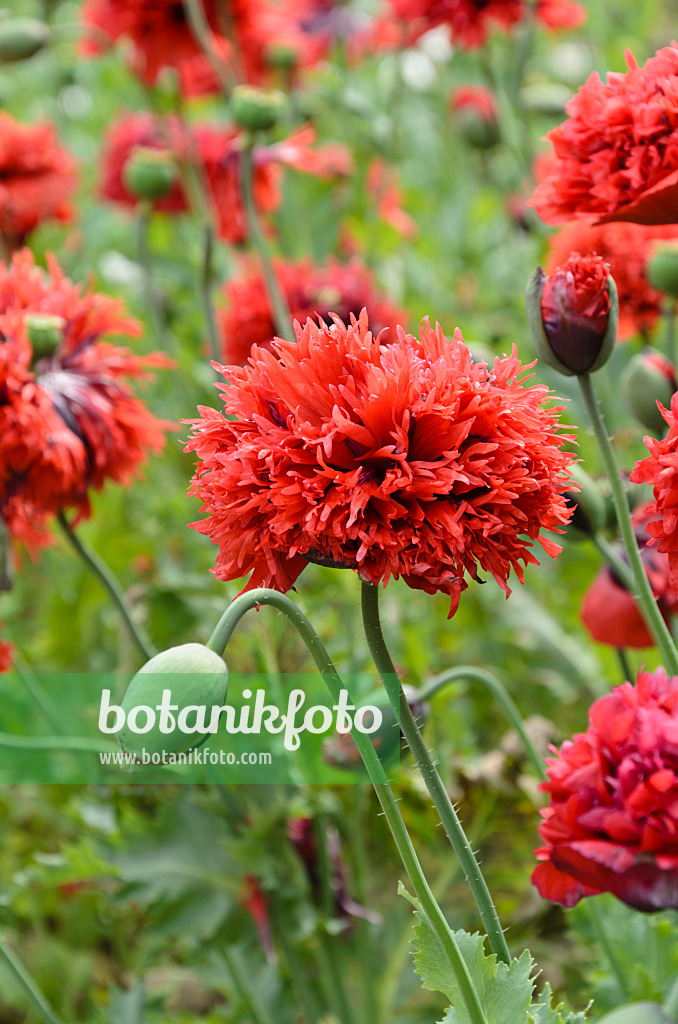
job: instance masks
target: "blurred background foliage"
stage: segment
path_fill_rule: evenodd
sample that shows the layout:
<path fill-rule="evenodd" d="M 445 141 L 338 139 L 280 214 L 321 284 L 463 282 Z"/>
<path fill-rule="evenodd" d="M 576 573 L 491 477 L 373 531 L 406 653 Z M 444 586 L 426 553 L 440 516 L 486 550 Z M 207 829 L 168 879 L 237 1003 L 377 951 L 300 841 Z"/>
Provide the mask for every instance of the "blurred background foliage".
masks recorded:
<path fill-rule="evenodd" d="M 395 894 L 400 868 L 371 791 L 362 787 L 230 787 L 212 786 L 4 787 L 0 790 L 0 932 L 11 941 L 64 1021 L 165 1024 L 198 1020 L 286 1024 L 305 1006 L 314 1021 L 344 1020 L 337 1008 L 338 980 L 355 1023 L 433 1021 L 443 1004 L 421 990 L 409 959 L 411 908 Z M 341 56 L 306 76 L 294 94 L 295 108 L 316 125 L 321 141 L 343 141 L 354 156 L 356 173 L 338 186 L 287 171 L 282 207 L 273 217 L 278 251 L 289 258 L 340 252 L 346 231 L 390 298 L 408 310 L 410 330 L 426 315 L 498 355 L 516 346 L 524 363 L 534 359 L 524 316 L 524 284 L 544 255 L 547 231 L 530 213 L 512 214 L 506 199 L 530 194 L 530 163 L 544 133 L 562 119 L 562 103 L 592 71 L 622 70 L 627 46 L 641 63 L 674 35 L 678 3 L 587 2 L 588 24 L 574 33 L 538 33 L 522 69 L 516 68 L 521 37 L 494 36 L 481 52 L 454 51 L 440 31 L 406 51 L 374 54 L 349 67 Z M 150 231 L 154 281 L 161 291 L 170 332 L 154 338 L 132 214 L 97 197 L 103 131 L 124 110 L 146 110 L 152 101 L 116 51 L 88 60 L 77 52 L 78 3 L 16 0 L 2 9 L 52 22 L 58 42 L 28 61 L 0 69 L 0 103 L 21 121 L 51 120 L 80 163 L 76 224 L 41 227 L 30 239 L 38 260 L 54 250 L 68 275 L 118 297 L 147 326 L 139 350 L 166 349 L 180 364 L 142 389 L 156 415 L 176 422 L 162 456 L 147 463 L 141 481 L 128 488 L 109 486 L 93 499 L 93 514 L 79 532 L 113 569 L 157 648 L 205 639 L 240 586 L 215 582 L 209 571 L 216 550 L 187 526 L 199 513 L 196 501 L 185 496 L 193 465 L 180 444 L 198 404 L 216 404 L 196 283 L 201 255 L 201 236 L 192 219 L 155 216 Z M 516 954 L 527 944 L 558 994 L 580 1010 L 595 996 L 597 1014 L 616 1005 L 622 996 L 658 999 L 657 976 L 669 982 L 678 965 L 656 938 L 672 926 L 663 914 L 646 920 L 607 900 L 611 931 L 632 990 L 620 993 L 608 968 L 599 962 L 584 909 L 570 915 L 542 901 L 530 885 L 540 797 L 523 755 L 486 691 L 458 681 L 434 698 L 426 733 L 480 857 Z M 623 678 L 614 650 L 594 646 L 578 618 L 582 596 L 601 564 L 594 547 L 565 538 L 562 556 L 530 568 L 508 601 L 494 583 L 469 588 L 454 619 L 447 620 L 448 601 L 392 583 L 382 598 L 386 636 L 405 682 L 415 686 L 448 667 L 468 663 L 496 670 L 544 746 L 584 727 L 590 700 Z M 99 585 L 59 538 L 34 561 L 24 555 L 0 607 L 7 637 L 34 671 L 136 669 L 140 659 Z M 319 631 L 340 670 L 368 667 L 359 612 L 359 580 L 352 574 L 309 565 L 294 596 Z M 403 812 L 452 927 L 478 927 L 469 895 L 418 778 L 404 757 L 399 792 Z M 287 836 L 288 820 L 313 816 L 321 834 L 338 834 L 350 896 L 374 911 L 375 920 L 343 919 L 315 888 Z M 267 609 L 245 619 L 228 648 L 233 670 L 311 670 L 311 660 L 282 617 Z M 505 141 L 488 152 L 469 147 L 450 113 L 449 92 L 465 83 L 489 84 L 502 94 Z M 605 412 L 625 469 L 643 452 L 642 432 L 619 399 L 619 376 L 640 338 L 619 348 L 600 376 Z M 377 156 L 397 169 L 402 207 L 417 223 L 416 237 L 405 240 L 378 216 L 365 185 L 368 165 Z M 535 376 L 568 401 L 567 420 L 579 427 L 580 456 L 591 473 L 599 469 L 574 387 L 539 366 Z M 10 1024 L 39 1020 L 15 977 L 0 963 L 0 1021 Z M 257 926 L 250 888 L 252 877 L 267 901 L 269 938 Z M 233 272 L 233 253 L 219 245 L 215 259 L 218 282 Z M 191 101 L 194 116 L 224 117 L 217 99 Z M 654 651 L 633 652 L 631 666 L 655 665 Z M 649 949 L 657 949 L 658 971 L 640 969 Z"/>

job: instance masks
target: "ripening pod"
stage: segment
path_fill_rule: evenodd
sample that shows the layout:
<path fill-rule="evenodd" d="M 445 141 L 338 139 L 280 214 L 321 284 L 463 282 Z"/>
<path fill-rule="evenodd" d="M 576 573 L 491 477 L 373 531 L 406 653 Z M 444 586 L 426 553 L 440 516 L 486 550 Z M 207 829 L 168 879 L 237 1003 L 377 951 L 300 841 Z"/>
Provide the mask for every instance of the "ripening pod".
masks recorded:
<path fill-rule="evenodd" d="M 28 17 L 16 17 L 0 21 L 0 62 L 6 63 L 19 61 L 30 58 L 46 46 L 50 39 L 50 28 L 44 22 Z"/>
<path fill-rule="evenodd" d="M 678 387 L 674 368 L 670 362 L 655 349 L 647 348 L 642 352 L 633 356 L 625 370 L 622 379 L 622 387 L 629 409 L 640 424 L 657 435 L 664 435 L 667 425 L 657 405 L 657 400 L 666 408 L 670 407 L 672 397 Z"/>
<path fill-rule="evenodd" d="M 285 97 L 282 92 L 275 90 L 264 90 L 246 85 L 239 85 L 233 89 L 230 102 L 231 112 L 236 123 L 245 130 L 252 132 L 269 130 L 278 123 L 285 108 Z"/>
<path fill-rule="evenodd" d="M 228 668 L 219 655 L 202 644 L 188 643 L 165 651 L 155 656 L 138 671 L 129 684 L 120 706 L 102 705 L 102 719 L 108 728 L 101 731 L 115 732 L 117 740 L 122 749 L 138 758 L 141 766 L 143 751 L 148 755 L 188 751 L 204 738 L 206 727 L 211 723 L 213 707 L 224 705 L 228 682 Z"/>
<path fill-rule="evenodd" d="M 579 485 L 579 490 L 566 491 L 565 496 L 570 507 L 576 505 L 572 518 L 567 528 L 568 537 L 575 539 L 587 539 L 595 536 L 606 524 L 606 508 L 605 499 L 598 483 L 578 464 L 574 464 L 571 473 L 574 482 Z"/>
<path fill-rule="evenodd" d="M 582 257 L 575 253 L 567 262 L 547 276 L 539 266 L 528 283 L 526 294 L 527 319 L 538 358 L 566 376 L 583 375 L 594 372 L 606 363 L 615 344 L 618 320 L 618 295 L 614 280 L 607 272 L 607 265 L 597 256 Z"/>
<path fill-rule="evenodd" d="M 647 273 L 650 283 L 659 290 L 672 297 L 678 297 L 678 245 L 674 243 L 662 243 L 655 248 L 653 256 L 647 262 Z"/>
<path fill-rule="evenodd" d="M 132 150 L 123 168 L 122 175 L 125 187 L 138 199 L 150 202 L 160 200 L 170 192 L 177 180 L 177 168 L 172 154 L 167 150 L 141 146 L 136 146 Z"/>
<path fill-rule="evenodd" d="M 35 363 L 42 359 L 48 358 L 54 354 L 63 341 L 66 319 L 57 315 L 31 313 L 27 315 L 24 321 L 32 350 L 32 362 Z"/>

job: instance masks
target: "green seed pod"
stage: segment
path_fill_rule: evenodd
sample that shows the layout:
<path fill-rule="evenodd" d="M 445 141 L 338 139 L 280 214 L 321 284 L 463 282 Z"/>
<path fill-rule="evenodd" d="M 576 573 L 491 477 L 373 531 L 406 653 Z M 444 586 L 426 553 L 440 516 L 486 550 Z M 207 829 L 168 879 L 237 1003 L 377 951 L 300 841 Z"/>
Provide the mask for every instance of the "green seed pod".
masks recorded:
<path fill-rule="evenodd" d="M 279 91 L 267 91 L 241 84 L 233 89 L 231 97 L 231 111 L 235 121 L 241 128 L 252 132 L 269 130 L 278 122 L 285 108 L 285 95 Z"/>
<path fill-rule="evenodd" d="M 604 497 L 598 483 L 577 463 L 573 468 L 571 474 L 574 481 L 578 484 L 580 489 L 564 492 L 569 505 L 576 505 L 573 516 L 567 528 L 568 537 L 575 539 L 588 539 L 604 528 L 606 521 L 606 507 Z"/>
<path fill-rule="evenodd" d="M 17 17 L 0 21 L 0 62 L 6 63 L 20 61 L 30 58 L 46 46 L 50 38 L 50 29 L 45 23 L 36 19 L 27 17 Z"/>
<path fill-rule="evenodd" d="M 622 379 L 622 388 L 629 409 L 640 424 L 657 436 L 665 433 L 667 425 L 657 405 L 657 400 L 666 408 L 670 407 L 671 399 L 677 388 L 677 383 L 673 367 L 658 351 L 649 348 L 631 358 L 624 372 Z"/>
<path fill-rule="evenodd" d="M 111 715 L 122 721 L 121 728 L 116 730 L 116 738 L 122 749 L 140 759 L 144 750 L 147 755 L 185 752 L 198 744 L 203 738 L 212 718 L 212 707 L 223 705 L 228 685 L 228 670 L 223 658 L 202 644 L 189 643 L 168 650 L 155 656 L 138 671 L 129 684 L 119 708 L 108 705 L 101 713 L 108 723 Z M 141 763 L 130 769 L 134 771 L 143 767 Z"/>
<path fill-rule="evenodd" d="M 274 43 L 266 50 L 266 60 L 270 67 L 276 70 L 288 73 L 292 71 L 296 68 L 298 61 L 298 56 L 294 48 L 283 43 Z"/>
<path fill-rule="evenodd" d="M 137 198 L 151 202 L 161 199 L 169 193 L 177 179 L 177 169 L 172 155 L 170 151 L 138 146 L 133 149 L 124 166 L 122 174 L 124 185 Z"/>
<path fill-rule="evenodd" d="M 678 297 L 678 245 L 669 243 L 665 243 L 656 247 L 654 255 L 647 262 L 647 272 L 650 283 L 659 290 L 672 297 Z"/>
<path fill-rule="evenodd" d="M 25 323 L 29 340 L 33 351 L 33 363 L 53 355 L 63 340 L 63 334 L 66 323 L 65 319 L 57 315 L 41 314 L 30 314 L 25 317 Z"/>

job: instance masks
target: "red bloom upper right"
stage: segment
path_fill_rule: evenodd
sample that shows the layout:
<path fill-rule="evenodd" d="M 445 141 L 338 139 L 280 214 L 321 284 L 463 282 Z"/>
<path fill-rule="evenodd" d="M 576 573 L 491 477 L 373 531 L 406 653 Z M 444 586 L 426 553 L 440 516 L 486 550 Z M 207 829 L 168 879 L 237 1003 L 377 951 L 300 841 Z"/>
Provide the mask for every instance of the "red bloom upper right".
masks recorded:
<path fill-rule="evenodd" d="M 553 146 L 556 159 L 534 194 L 531 203 L 545 223 L 559 224 L 577 217 L 593 217 L 599 221 L 626 220 L 642 224 L 678 224 L 678 43 L 661 49 L 640 69 L 631 53 L 627 52 L 628 72 L 609 73 L 605 84 L 595 72 L 567 105 L 568 120 L 547 134 Z"/>

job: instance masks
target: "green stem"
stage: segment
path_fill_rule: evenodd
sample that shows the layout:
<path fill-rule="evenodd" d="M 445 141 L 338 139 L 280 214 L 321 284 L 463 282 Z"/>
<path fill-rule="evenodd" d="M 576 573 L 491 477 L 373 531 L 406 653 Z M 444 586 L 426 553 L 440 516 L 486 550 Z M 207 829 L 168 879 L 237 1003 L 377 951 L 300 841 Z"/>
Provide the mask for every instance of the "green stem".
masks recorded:
<path fill-rule="evenodd" d="M 426 918 L 456 976 L 472 1024 L 488 1024 L 472 980 L 455 938 L 430 888 L 416 854 L 396 800 L 376 751 L 368 736 L 358 732 L 352 734 L 389 826 L 401 859 Z M 324 646 L 307 618 L 288 597 L 275 591 L 259 588 L 244 594 L 234 600 L 222 617 L 206 645 L 221 656 L 239 620 L 249 610 L 263 604 L 269 604 L 285 614 L 304 642 L 321 674 L 334 700 L 338 701 L 343 684 Z"/>
<path fill-rule="evenodd" d="M 204 11 L 201 0 L 184 0 L 184 5 L 190 26 L 197 43 L 208 57 L 219 80 L 224 95 L 228 98 L 233 88 L 238 84 L 234 74 L 227 62 L 221 58 L 215 46 L 213 35 Z"/>
<path fill-rule="evenodd" d="M 664 1004 L 662 1008 L 664 1013 L 669 1020 L 674 1022 L 678 1022 L 678 979 L 671 988 Z"/>
<path fill-rule="evenodd" d="M 232 978 L 235 988 L 246 1007 L 249 1015 L 254 1024 L 273 1024 L 272 1019 L 260 1004 L 249 984 L 247 973 L 243 969 L 235 950 L 230 950 L 226 947 L 222 947 L 222 954 Z"/>
<path fill-rule="evenodd" d="M 635 580 L 632 572 L 629 566 L 617 552 L 615 548 L 605 537 L 598 533 L 592 537 L 592 542 L 608 563 L 610 567 L 623 585 L 632 593 L 635 588 Z"/>
<path fill-rule="evenodd" d="M 367 642 L 374 662 L 381 677 L 395 713 L 399 716 L 400 728 L 413 755 L 474 897 L 493 952 L 501 962 L 509 963 L 511 958 L 498 915 L 477 860 L 444 785 L 416 723 L 384 640 L 378 611 L 378 587 L 363 581 L 362 588 L 362 600 L 363 620 Z"/>
<path fill-rule="evenodd" d="M 665 335 L 666 355 L 668 359 L 674 368 L 678 367 L 678 357 L 676 339 L 676 299 L 673 297 L 668 297 L 665 309 L 665 325 L 666 331 Z"/>
<path fill-rule="evenodd" d="M 678 654 L 666 624 L 657 606 L 641 557 L 633 526 L 628 502 L 613 448 L 596 399 L 590 374 L 578 376 L 578 381 L 609 481 L 620 532 L 623 540 L 634 581 L 633 593 L 646 623 L 656 642 L 667 670 L 672 675 L 678 675 Z"/>
<path fill-rule="evenodd" d="M 247 218 L 250 241 L 256 250 L 261 262 L 268 297 L 274 316 L 277 331 L 279 336 L 289 341 L 296 340 L 287 302 L 276 278 L 265 237 L 261 228 L 253 194 L 253 146 L 250 139 L 246 144 L 241 155 L 241 190 Z"/>
<path fill-rule="evenodd" d="M 25 992 L 30 1002 L 47 1024 L 62 1024 L 60 1019 L 53 1010 L 33 978 L 20 960 L 1 938 L 0 941 L 0 956 Z"/>
<path fill-rule="evenodd" d="M 313 1024 L 323 1018 L 323 1012 L 318 997 L 310 981 L 310 973 L 294 946 L 293 942 L 288 934 L 289 925 L 279 907 L 274 892 L 269 895 L 269 913 L 274 941 L 280 947 L 287 970 L 294 998 L 306 1024 Z"/>
<path fill-rule="evenodd" d="M 618 959 L 607 934 L 600 908 L 594 897 L 587 901 L 587 908 L 597 941 L 607 960 L 618 985 L 623 1002 L 628 999 L 629 992 L 624 969 Z"/>
<path fill-rule="evenodd" d="M 458 666 L 444 672 L 430 680 L 417 694 L 417 700 L 428 700 L 448 684 L 456 679 L 466 679 L 478 682 L 485 686 L 500 704 L 508 720 L 518 734 L 537 775 L 543 780 L 547 778 L 544 760 L 534 744 L 526 728 L 521 714 L 517 706 L 499 679 L 487 670 L 473 666 Z"/>
<path fill-rule="evenodd" d="M 213 258 L 214 237 L 213 226 L 209 223 L 204 223 L 203 231 L 202 261 L 200 279 L 200 298 L 208 328 L 212 358 L 219 363 L 223 363 L 223 358 L 219 333 L 212 297 L 213 277 Z"/>
<path fill-rule="evenodd" d="M 164 314 L 163 301 L 156 287 L 153 275 L 151 253 L 149 243 L 149 233 L 151 213 L 150 203 L 142 203 L 137 217 L 137 256 L 138 262 L 143 272 L 149 314 L 156 342 L 161 348 L 165 349 L 169 333 Z"/>
<path fill-rule="evenodd" d="M 134 622 L 124 593 L 119 583 L 105 562 L 76 535 L 67 521 L 64 513 L 60 512 L 57 517 L 59 523 L 66 538 L 74 550 L 88 569 L 99 581 L 120 613 L 127 627 L 131 637 L 146 660 L 150 660 L 156 653 L 155 649 L 141 627 Z"/>
<path fill-rule="evenodd" d="M 319 934 L 320 962 L 325 983 L 328 1004 L 332 1010 L 332 1016 L 337 1018 L 343 1024 L 355 1024 L 355 1018 L 346 987 L 342 977 L 337 958 L 337 952 L 328 934 L 321 930 Z"/>
<path fill-rule="evenodd" d="M 623 677 L 623 681 L 632 681 L 634 677 L 632 671 L 626 650 L 623 648 L 615 648 Z"/>

